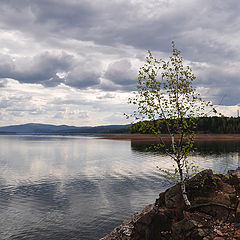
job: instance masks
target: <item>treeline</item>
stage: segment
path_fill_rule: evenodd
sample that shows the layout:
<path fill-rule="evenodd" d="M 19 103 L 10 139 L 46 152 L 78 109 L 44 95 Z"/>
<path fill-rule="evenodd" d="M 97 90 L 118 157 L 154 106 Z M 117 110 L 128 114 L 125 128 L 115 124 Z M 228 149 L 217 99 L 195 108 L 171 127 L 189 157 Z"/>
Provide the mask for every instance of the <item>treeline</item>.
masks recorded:
<path fill-rule="evenodd" d="M 197 125 L 196 132 L 199 133 L 222 133 L 222 134 L 226 133 L 230 133 L 234 134 L 236 133 L 240 133 L 240 117 L 202 117 L 197 119 L 196 120 Z M 155 129 L 159 129 L 161 133 L 167 133 L 166 125 L 165 127 L 164 124 L 160 123 L 161 122 L 157 120 L 155 121 L 146 121 L 137 123 L 132 125 L 131 129 L 131 133 L 153 134 Z"/>
<path fill-rule="evenodd" d="M 72 135 L 91 134 L 117 134 L 130 133 L 130 130 L 131 126 L 129 125 L 108 125 L 110 126 L 106 126 L 88 127 L 80 127 L 76 129 L 62 130 L 64 131 L 58 131 L 58 134 L 68 135 Z"/>

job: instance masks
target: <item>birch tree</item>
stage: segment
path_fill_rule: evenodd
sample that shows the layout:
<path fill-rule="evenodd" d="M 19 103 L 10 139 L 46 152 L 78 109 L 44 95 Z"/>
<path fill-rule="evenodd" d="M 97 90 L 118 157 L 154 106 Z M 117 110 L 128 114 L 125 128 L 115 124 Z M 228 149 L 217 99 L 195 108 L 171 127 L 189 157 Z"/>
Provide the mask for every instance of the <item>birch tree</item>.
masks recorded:
<path fill-rule="evenodd" d="M 187 196 L 185 184 L 191 173 L 196 172 L 197 166 L 189 160 L 189 157 L 194 150 L 194 141 L 196 125 L 196 121 L 198 117 L 204 116 L 204 112 L 213 105 L 208 101 L 204 101 L 200 96 L 193 84 L 196 78 L 189 66 L 184 66 L 183 58 L 180 55 L 181 52 L 175 48 L 174 42 L 172 42 L 172 54 L 168 60 L 159 59 L 155 59 L 149 50 L 145 65 L 140 68 L 139 72 L 137 90 L 134 95 L 134 97 L 129 99 L 129 103 L 136 105 L 136 110 L 130 116 L 136 120 L 141 121 L 143 129 L 145 124 L 144 120 L 150 120 L 154 122 L 152 132 L 158 136 L 161 144 L 154 148 L 162 149 L 173 160 L 174 166 L 173 170 L 163 169 L 160 165 L 158 168 L 164 173 L 167 178 L 177 179 L 180 184 L 183 198 L 186 206 L 191 206 Z M 161 130 L 164 127 L 168 135 L 168 140 L 162 137 Z M 213 107 L 215 113 L 216 111 Z"/>

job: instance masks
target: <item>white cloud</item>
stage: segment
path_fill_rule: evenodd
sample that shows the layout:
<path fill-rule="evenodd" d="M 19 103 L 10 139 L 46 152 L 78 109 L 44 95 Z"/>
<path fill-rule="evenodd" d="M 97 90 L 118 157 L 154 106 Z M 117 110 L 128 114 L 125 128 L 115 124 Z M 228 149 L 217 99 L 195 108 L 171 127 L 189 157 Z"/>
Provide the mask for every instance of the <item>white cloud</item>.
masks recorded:
<path fill-rule="evenodd" d="M 171 41 L 175 40 L 177 48 L 181 50 L 184 58 L 192 67 L 197 76 L 196 86 L 202 91 L 204 96 L 217 104 L 223 99 L 221 104 L 231 106 L 226 108 L 226 113 L 234 115 L 236 106 L 240 101 L 239 67 L 240 55 L 239 27 L 240 21 L 239 12 L 240 8 L 234 0 L 225 1 L 219 0 L 209 1 L 205 0 L 201 1 L 153 0 L 148 1 L 140 0 L 126 0 L 114 1 L 98 0 L 93 2 L 69 0 L 57 1 L 53 0 L 33 1 L 3 0 L 0 4 L 0 54 L 0 89 L 1 125 L 29 122 L 61 123 L 80 125 L 95 125 L 109 123 L 123 123 L 125 119 L 118 117 L 130 107 L 126 104 L 129 94 L 136 86 L 138 70 L 145 60 L 146 51 L 150 49 L 157 58 L 165 58 L 171 54 Z"/>

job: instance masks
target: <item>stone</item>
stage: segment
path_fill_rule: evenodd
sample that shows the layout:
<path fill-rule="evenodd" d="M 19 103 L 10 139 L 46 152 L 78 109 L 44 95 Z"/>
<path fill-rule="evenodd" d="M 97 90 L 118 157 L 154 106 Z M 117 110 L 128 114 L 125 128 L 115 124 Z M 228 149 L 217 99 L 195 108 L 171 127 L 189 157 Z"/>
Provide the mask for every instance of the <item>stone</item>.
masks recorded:
<path fill-rule="evenodd" d="M 202 240 L 208 233 L 205 231 L 203 230 L 205 229 L 198 228 L 200 229 L 195 229 L 191 232 L 190 237 L 190 239 L 198 240 Z"/>
<path fill-rule="evenodd" d="M 169 216 L 167 212 L 169 210 L 164 210 L 166 211 L 160 211 L 153 217 L 152 222 L 150 226 L 151 237 L 152 236 L 160 235 L 164 232 L 169 232 L 171 230 L 172 220 Z"/>
<path fill-rule="evenodd" d="M 224 236 L 224 235 L 220 230 L 216 230 L 216 233 L 220 236 Z"/>
<path fill-rule="evenodd" d="M 240 240 L 240 229 L 236 230 L 234 234 L 234 238 L 238 239 L 239 240 Z"/>
<path fill-rule="evenodd" d="M 238 199 L 238 203 L 236 211 L 236 220 L 239 224 L 240 222 L 240 196 Z"/>
<path fill-rule="evenodd" d="M 165 194 L 165 206 L 170 209 L 184 208 L 182 207 L 184 207 L 181 203 L 183 199 L 181 194 L 180 187 L 179 185 L 176 185 L 166 191 Z"/>
<path fill-rule="evenodd" d="M 216 240 L 231 239 L 240 240 L 240 203 L 239 199 L 240 193 L 240 185 L 239 172 L 229 171 L 229 176 L 221 175 L 214 175 L 211 170 L 205 170 L 189 180 L 186 184 L 186 188 L 189 199 L 192 205 L 189 209 L 185 208 L 179 185 L 175 185 L 164 192 L 159 194 L 159 197 L 154 204 L 149 205 L 142 211 L 135 214 L 121 225 L 113 230 L 114 231 L 100 240 L 154 240 L 158 239 L 169 240 L 208 240 L 212 239 Z"/>
<path fill-rule="evenodd" d="M 203 238 L 208 236 L 211 229 L 211 225 L 208 224 L 211 222 L 211 217 L 210 219 L 207 215 L 200 213 L 186 213 L 184 219 L 172 225 L 172 233 L 173 239 L 199 239 L 203 239 Z"/>

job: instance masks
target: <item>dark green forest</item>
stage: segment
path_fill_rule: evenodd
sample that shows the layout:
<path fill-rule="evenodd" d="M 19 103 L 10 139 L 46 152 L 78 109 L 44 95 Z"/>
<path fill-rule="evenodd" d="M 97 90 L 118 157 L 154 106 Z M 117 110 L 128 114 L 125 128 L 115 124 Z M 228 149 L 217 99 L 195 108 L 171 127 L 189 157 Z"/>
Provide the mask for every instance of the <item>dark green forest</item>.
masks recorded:
<path fill-rule="evenodd" d="M 240 117 L 203 117 L 196 119 L 197 126 L 196 128 L 196 132 L 199 133 L 209 133 L 224 134 L 229 133 L 233 134 L 240 133 Z M 131 128 L 131 133 L 133 133 L 154 134 L 153 129 L 159 129 L 161 133 L 167 133 L 166 127 L 160 123 L 159 119 L 154 121 L 146 121 L 133 124 Z"/>

